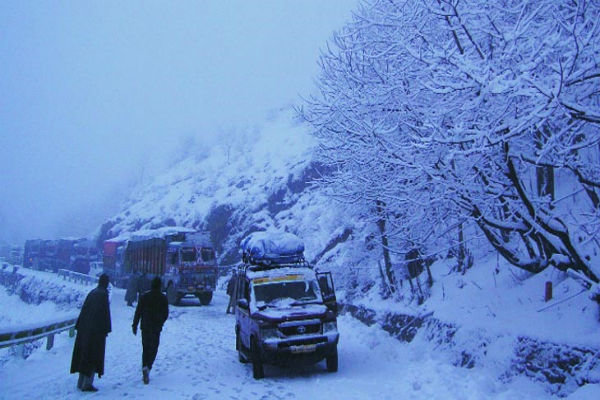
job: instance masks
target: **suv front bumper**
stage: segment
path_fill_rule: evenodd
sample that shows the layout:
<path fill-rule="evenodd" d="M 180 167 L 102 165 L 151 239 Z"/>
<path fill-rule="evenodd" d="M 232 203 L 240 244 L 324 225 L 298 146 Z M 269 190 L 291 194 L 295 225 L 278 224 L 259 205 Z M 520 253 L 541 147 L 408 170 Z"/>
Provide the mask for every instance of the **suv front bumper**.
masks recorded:
<path fill-rule="evenodd" d="M 339 338 L 339 332 L 329 332 L 331 333 L 289 337 L 284 339 L 274 338 L 267 339 L 261 343 L 261 358 L 264 363 L 277 364 L 315 363 L 331 355 L 335 354 Z"/>

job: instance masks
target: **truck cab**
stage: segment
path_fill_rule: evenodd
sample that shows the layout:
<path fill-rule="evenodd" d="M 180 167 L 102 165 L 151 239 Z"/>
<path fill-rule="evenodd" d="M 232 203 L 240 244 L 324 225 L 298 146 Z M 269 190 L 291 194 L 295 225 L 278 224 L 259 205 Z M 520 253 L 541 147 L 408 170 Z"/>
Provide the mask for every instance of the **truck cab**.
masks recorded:
<path fill-rule="evenodd" d="M 207 305 L 211 302 L 213 293 L 216 287 L 216 281 L 218 273 L 216 261 L 216 256 L 213 248 L 194 242 L 170 242 L 167 246 L 167 254 L 166 259 L 167 267 L 163 279 L 166 285 L 166 291 L 170 304 L 178 304 L 181 298 L 187 295 L 195 295 L 199 300 L 202 305 Z M 172 285 L 168 285 L 169 281 Z"/>
<path fill-rule="evenodd" d="M 313 364 L 325 359 L 328 372 L 335 372 L 338 368 L 338 359 L 337 346 L 340 337 L 337 328 L 337 308 L 334 288 L 330 273 L 318 272 L 305 262 L 303 257 L 287 258 L 285 262 L 278 261 L 274 262 L 264 259 L 260 262 L 252 262 L 246 254 L 245 261 L 238 268 L 235 275 L 236 319 L 236 348 L 241 363 L 251 362 L 253 367 L 253 377 L 258 380 L 264 377 L 264 364 L 282 365 L 299 364 Z M 271 252 L 267 256 L 271 261 L 275 253 Z"/>

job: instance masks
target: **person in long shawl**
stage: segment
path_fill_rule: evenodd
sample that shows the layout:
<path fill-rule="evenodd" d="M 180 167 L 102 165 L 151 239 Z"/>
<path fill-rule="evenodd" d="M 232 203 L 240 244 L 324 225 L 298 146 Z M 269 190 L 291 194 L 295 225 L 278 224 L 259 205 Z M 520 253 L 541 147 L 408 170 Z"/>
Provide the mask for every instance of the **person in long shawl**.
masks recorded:
<path fill-rule="evenodd" d="M 84 302 L 75 326 L 77 333 L 74 345 L 70 373 L 80 373 L 77 386 L 81 391 L 98 391 L 93 385 L 94 375 L 97 374 L 99 378 L 104 374 L 104 363 L 106 338 L 111 329 L 111 321 L 108 290 L 109 278 L 105 273 L 99 277 L 98 286 L 89 292 Z"/>

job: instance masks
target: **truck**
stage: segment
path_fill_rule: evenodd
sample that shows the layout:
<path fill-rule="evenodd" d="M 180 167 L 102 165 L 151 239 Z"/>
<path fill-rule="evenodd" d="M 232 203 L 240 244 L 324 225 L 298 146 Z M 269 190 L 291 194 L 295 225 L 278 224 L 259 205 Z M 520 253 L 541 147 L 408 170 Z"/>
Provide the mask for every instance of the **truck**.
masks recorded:
<path fill-rule="evenodd" d="M 22 265 L 22 260 L 23 250 L 22 246 L 16 245 L 4 244 L 0 244 L 0 260 L 8 263 L 14 265 Z"/>
<path fill-rule="evenodd" d="M 216 285 L 218 270 L 216 255 L 208 234 L 183 227 L 167 227 L 154 230 L 139 231 L 104 241 L 104 255 L 103 260 L 104 270 L 118 286 L 125 288 L 129 279 L 142 279 L 145 288 L 153 277 L 160 277 L 169 302 L 173 305 L 178 305 L 183 297 L 191 295 L 197 297 L 202 305 L 207 305 L 211 302 Z"/>
<path fill-rule="evenodd" d="M 64 269 L 85 274 L 89 273 L 90 267 L 90 261 L 97 256 L 97 250 L 93 242 L 86 238 L 71 239 L 70 237 L 63 239 L 34 239 L 26 241 L 23 249 L 23 266 L 29 268 L 56 272 L 60 269 Z"/>
<path fill-rule="evenodd" d="M 241 241 L 242 261 L 237 267 L 233 276 L 235 280 L 233 295 L 235 299 L 235 345 L 240 363 L 252 363 L 253 379 L 262 379 L 264 375 L 264 364 L 283 365 L 312 364 L 325 360 L 327 370 L 335 373 L 338 369 L 338 355 L 337 302 L 331 273 L 318 271 L 306 262 L 303 255 L 304 245 L 296 235 L 284 232 L 254 232 Z"/>
<path fill-rule="evenodd" d="M 103 243 L 102 269 L 110 278 L 112 284 L 117 287 L 126 289 L 129 276 L 128 272 L 124 270 L 123 259 L 124 250 L 127 243 L 127 240 L 123 238 L 115 238 L 113 239 L 105 240 Z"/>

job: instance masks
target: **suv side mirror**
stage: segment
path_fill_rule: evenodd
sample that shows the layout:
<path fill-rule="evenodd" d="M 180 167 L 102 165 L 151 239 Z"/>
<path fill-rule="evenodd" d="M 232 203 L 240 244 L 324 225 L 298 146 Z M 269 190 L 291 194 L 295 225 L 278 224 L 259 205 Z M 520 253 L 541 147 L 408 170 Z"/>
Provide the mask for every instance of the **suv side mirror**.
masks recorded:
<path fill-rule="evenodd" d="M 337 315 L 338 313 L 339 308 L 339 304 L 334 299 L 334 301 L 326 303 L 327 308 Z"/>
<path fill-rule="evenodd" d="M 237 306 L 242 309 L 246 309 L 245 310 L 249 309 L 249 307 L 248 300 L 244 298 L 237 300 Z"/>

